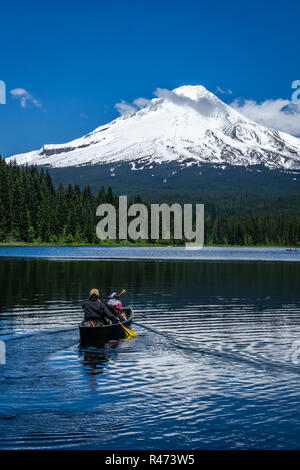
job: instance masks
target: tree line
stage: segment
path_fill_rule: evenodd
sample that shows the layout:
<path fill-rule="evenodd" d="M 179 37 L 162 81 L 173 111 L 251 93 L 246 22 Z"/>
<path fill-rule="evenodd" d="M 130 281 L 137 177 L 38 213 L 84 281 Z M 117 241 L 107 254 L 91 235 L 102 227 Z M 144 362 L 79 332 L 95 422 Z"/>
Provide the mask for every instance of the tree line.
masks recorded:
<path fill-rule="evenodd" d="M 0 156 L 0 242 L 5 243 L 25 242 L 30 243 L 73 244 L 99 244 L 104 243 L 96 237 L 96 226 L 99 220 L 96 216 L 96 209 L 100 204 L 108 203 L 118 207 L 118 195 L 112 191 L 111 186 L 106 189 L 102 185 L 94 195 L 88 185 L 81 189 L 78 184 L 55 187 L 49 172 L 34 166 L 26 167 L 20 167 L 12 163 L 8 164 Z M 266 213 L 255 212 L 249 208 L 247 213 L 236 211 L 236 200 L 234 200 L 235 210 L 230 212 L 230 201 L 226 203 L 226 213 L 218 211 L 212 200 L 206 208 L 205 223 L 205 244 L 241 245 L 298 245 L 300 238 L 300 214 L 285 210 L 279 211 L 271 211 L 270 200 L 266 201 L 270 210 Z M 150 202 L 142 200 L 140 196 L 129 196 L 128 205 L 135 203 L 143 203 L 150 208 Z M 162 241 L 165 243 L 184 244 L 183 240 L 171 240 Z M 221 201 L 222 194 L 214 194 L 215 201 Z M 151 243 L 163 242 L 149 239 L 144 241 Z"/>

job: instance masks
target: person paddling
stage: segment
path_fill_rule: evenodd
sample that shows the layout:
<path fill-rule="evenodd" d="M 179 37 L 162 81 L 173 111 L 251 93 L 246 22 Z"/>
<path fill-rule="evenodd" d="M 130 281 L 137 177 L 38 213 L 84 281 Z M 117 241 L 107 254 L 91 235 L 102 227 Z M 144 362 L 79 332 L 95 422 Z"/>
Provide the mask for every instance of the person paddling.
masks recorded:
<path fill-rule="evenodd" d="M 98 289 L 92 289 L 90 292 L 89 298 L 83 302 L 82 306 L 84 313 L 84 317 L 83 326 L 101 327 L 104 324 L 108 324 L 110 319 L 113 322 L 119 322 L 119 317 L 112 312 L 110 310 L 105 304 L 100 301 Z"/>
<path fill-rule="evenodd" d="M 109 297 L 108 295 L 108 300 L 106 303 L 112 313 L 118 316 L 121 321 L 127 318 L 125 316 L 122 312 L 122 304 L 119 298 L 119 295 L 115 292 L 113 292 Z"/>

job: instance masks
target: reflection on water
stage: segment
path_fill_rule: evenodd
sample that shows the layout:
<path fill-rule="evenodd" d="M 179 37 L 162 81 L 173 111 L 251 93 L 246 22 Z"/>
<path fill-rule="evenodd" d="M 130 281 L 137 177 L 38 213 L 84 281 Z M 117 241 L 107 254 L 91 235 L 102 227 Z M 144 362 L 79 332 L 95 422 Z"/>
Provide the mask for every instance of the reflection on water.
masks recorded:
<path fill-rule="evenodd" d="M 120 345 L 121 340 L 111 340 L 104 342 L 100 342 L 96 345 L 90 346 L 79 346 L 79 357 L 85 370 L 90 376 L 92 378 L 104 372 L 105 366 L 109 361 L 110 356 L 109 351 L 115 349 L 116 351 L 116 358 L 118 353 L 118 349 Z"/>
<path fill-rule="evenodd" d="M 199 262 L 107 261 L 62 261 L 6 259 L 2 258 L 0 262 L 1 293 L 0 298 L 1 324 L 0 333 L 20 332 L 77 325 L 82 317 L 80 305 L 92 286 L 97 286 L 103 296 L 126 287 L 127 297 L 123 300 L 134 306 L 139 319 L 147 320 L 150 313 L 152 325 L 154 315 L 156 320 L 164 322 L 165 317 L 164 313 L 169 310 L 180 312 L 194 316 L 231 314 L 251 310 L 261 313 L 284 311 L 284 303 L 288 303 L 289 312 L 293 303 L 298 302 L 300 263 L 219 263 Z M 246 314 L 243 321 L 248 321 Z"/>
<path fill-rule="evenodd" d="M 66 261 L 2 258 L 0 262 L 0 335 L 6 341 L 7 363 L 0 366 L 0 448 L 164 449 L 275 448 L 298 448 L 300 436 L 299 381 L 300 365 L 292 362 L 293 345 L 300 337 L 299 296 L 300 263 L 222 263 L 174 261 Z M 131 340 L 114 340 L 87 347 L 80 346 L 77 326 L 82 317 L 80 305 L 92 285 L 105 295 L 118 289 L 126 288 L 128 302 L 135 310 L 135 322 L 132 327 L 140 336 Z"/>

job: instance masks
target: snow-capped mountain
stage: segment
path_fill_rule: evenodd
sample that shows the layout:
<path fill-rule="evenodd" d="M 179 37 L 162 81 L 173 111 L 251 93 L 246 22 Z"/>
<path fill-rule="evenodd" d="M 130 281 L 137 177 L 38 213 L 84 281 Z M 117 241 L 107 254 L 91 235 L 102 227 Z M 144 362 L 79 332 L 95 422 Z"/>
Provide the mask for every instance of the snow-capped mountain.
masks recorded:
<path fill-rule="evenodd" d="M 128 163 L 134 171 L 137 165 L 141 168 L 164 163 L 178 163 L 185 167 L 195 164 L 207 163 L 245 166 L 262 164 L 269 168 L 274 168 L 294 170 L 300 169 L 300 139 L 274 129 L 269 129 L 248 119 L 222 101 L 202 86 L 182 86 L 171 91 L 161 90 L 160 97 L 151 100 L 142 108 L 120 117 L 84 136 L 68 143 L 59 145 L 45 145 L 39 150 L 10 157 L 8 160 L 16 160 L 18 165 L 32 164 L 54 168 L 73 167 L 92 165 Z"/>

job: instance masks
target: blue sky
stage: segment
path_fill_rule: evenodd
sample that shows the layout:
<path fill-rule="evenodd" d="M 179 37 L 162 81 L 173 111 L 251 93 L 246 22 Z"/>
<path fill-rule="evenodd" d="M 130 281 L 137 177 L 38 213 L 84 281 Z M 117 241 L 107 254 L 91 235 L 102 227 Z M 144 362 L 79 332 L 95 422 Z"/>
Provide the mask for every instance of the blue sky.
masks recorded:
<path fill-rule="evenodd" d="M 298 45 L 300 37 L 300 3 L 295 1 L 215 1 L 205 2 L 192 0 L 170 1 L 101 1 L 69 2 L 62 0 L 43 3 L 30 1 L 1 4 L 1 45 L 0 80 L 5 81 L 7 89 L 7 104 L 0 106 L 0 152 L 5 156 L 36 149 L 47 143 L 61 143 L 74 139 L 111 120 L 118 115 L 115 105 L 123 99 L 130 102 L 139 97 L 151 98 L 156 87 L 172 89 L 185 84 L 201 84 L 214 93 L 218 87 L 233 93 L 219 93 L 219 97 L 228 103 L 242 97 L 254 105 L 254 113 L 260 110 L 254 104 L 268 100 L 291 100 L 291 82 L 300 78 Z"/>

